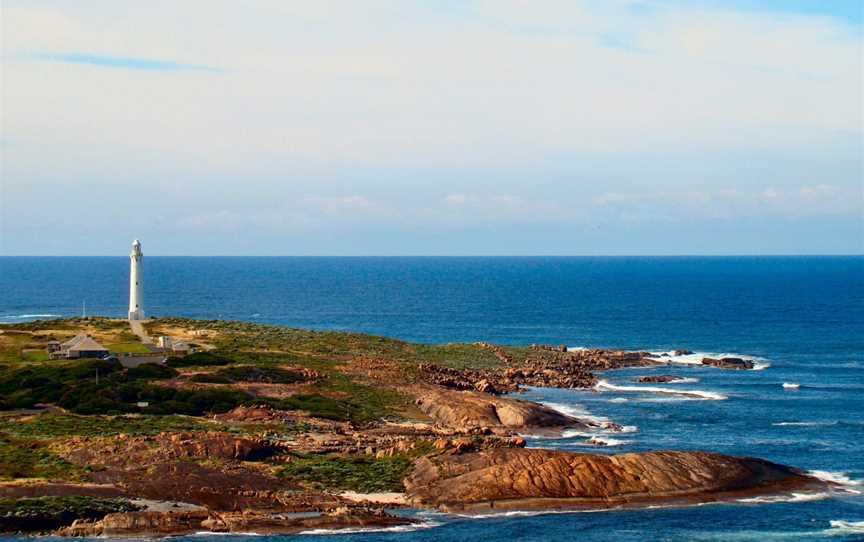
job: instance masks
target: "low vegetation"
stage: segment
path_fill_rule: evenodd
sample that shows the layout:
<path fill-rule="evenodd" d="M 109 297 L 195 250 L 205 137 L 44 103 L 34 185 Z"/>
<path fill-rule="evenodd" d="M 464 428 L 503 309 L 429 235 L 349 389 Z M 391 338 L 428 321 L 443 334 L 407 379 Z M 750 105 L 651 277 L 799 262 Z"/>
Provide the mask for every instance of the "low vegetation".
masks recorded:
<path fill-rule="evenodd" d="M 37 440 L 17 438 L 0 433 L 0 480 L 11 480 L 23 478 L 34 478 L 72 480 L 78 479 L 80 475 L 79 470 L 71 464 L 50 452 L 46 443 Z"/>
<path fill-rule="evenodd" d="M 111 499 L 82 496 L 49 496 L 47 497 L 19 498 L 18 499 L 0 498 L 0 532 L 43 532 L 70 524 L 77 519 L 99 519 L 110 513 L 134 511 L 141 508 L 124 499 Z"/>
<path fill-rule="evenodd" d="M 245 382 L 288 384 L 303 382 L 307 380 L 306 375 L 301 372 L 274 367 L 240 366 L 230 366 L 213 372 L 194 375 L 191 380 L 195 382 L 228 384 L 232 383 Z"/>
<path fill-rule="evenodd" d="M 279 471 L 279 475 L 315 489 L 329 490 L 354 491 L 365 493 L 380 492 L 400 492 L 404 490 L 402 481 L 408 473 L 412 464 L 411 458 L 404 456 L 378 458 L 362 456 L 321 456 L 302 454 L 295 454 L 289 463 Z"/>
<path fill-rule="evenodd" d="M 226 356 L 217 353 L 203 352 L 196 352 L 183 357 L 170 357 L 166 362 L 167 366 L 175 368 L 191 367 L 222 366 L 228 365 L 235 362 Z"/>
<path fill-rule="evenodd" d="M 212 428 L 211 424 L 192 417 L 175 415 L 159 416 L 135 415 L 113 416 L 81 416 L 68 414 L 42 413 L 21 418 L 10 416 L 0 417 L 0 434 L 31 439 L 51 439 L 61 437 L 80 436 L 93 437 L 117 435 L 121 433 L 134 436 L 145 435 L 153 435 L 164 432 L 177 432 L 200 431 Z"/>
<path fill-rule="evenodd" d="M 142 344 L 136 340 L 135 342 L 129 342 L 106 344 L 105 346 L 110 352 L 120 354 L 151 354 L 150 350 Z"/>

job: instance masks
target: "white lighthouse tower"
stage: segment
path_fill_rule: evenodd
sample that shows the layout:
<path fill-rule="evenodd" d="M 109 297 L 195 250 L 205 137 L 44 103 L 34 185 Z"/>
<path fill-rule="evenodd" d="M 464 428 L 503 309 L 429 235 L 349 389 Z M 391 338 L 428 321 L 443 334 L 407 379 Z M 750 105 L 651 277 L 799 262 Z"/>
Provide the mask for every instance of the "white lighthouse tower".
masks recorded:
<path fill-rule="evenodd" d="M 136 239 L 132 244 L 132 250 L 130 254 L 130 282 L 129 311 L 128 316 L 129 320 L 145 320 L 143 305 L 143 280 L 142 267 L 143 255 L 140 241 Z"/>

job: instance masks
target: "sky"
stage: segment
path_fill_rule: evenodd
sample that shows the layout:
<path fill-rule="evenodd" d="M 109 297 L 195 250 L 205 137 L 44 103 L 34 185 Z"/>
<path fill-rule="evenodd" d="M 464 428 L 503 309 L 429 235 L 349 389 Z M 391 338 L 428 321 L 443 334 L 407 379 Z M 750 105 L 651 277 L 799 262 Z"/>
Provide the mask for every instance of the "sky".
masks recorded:
<path fill-rule="evenodd" d="M 863 254 L 864 238 L 864 0 L 342 0 L 182 0 L 119 1 L 3 0 L 0 66 L 0 255 L 125 255 L 135 237 L 150 255 L 500 255 Z"/>

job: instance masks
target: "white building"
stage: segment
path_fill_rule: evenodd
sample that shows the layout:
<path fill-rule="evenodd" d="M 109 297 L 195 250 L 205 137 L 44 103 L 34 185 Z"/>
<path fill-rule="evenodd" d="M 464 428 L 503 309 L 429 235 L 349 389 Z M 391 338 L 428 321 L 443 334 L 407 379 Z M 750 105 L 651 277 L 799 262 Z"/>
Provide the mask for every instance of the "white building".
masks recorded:
<path fill-rule="evenodd" d="M 144 320 L 145 316 L 143 306 L 143 276 L 142 271 L 143 255 L 140 240 L 133 240 L 132 249 L 130 256 L 130 286 L 129 307 L 128 320 Z"/>

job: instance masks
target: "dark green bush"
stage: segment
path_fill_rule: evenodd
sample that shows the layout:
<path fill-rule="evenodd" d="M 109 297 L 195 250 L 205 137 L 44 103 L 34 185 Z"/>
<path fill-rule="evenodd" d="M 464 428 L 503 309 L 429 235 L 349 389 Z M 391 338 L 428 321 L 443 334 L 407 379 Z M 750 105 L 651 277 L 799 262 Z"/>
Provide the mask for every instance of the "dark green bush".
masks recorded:
<path fill-rule="evenodd" d="M 403 480 L 412 465 L 410 458 L 402 456 L 376 458 L 361 456 L 318 456 L 302 454 L 295 454 L 291 461 L 279 471 L 281 476 L 297 481 L 306 483 L 320 489 L 337 490 L 350 490 L 362 492 L 404 491 Z"/>
<path fill-rule="evenodd" d="M 198 366 L 223 366 L 233 363 L 232 359 L 210 352 L 196 352 L 183 357 L 169 357 L 165 365 L 176 368 Z"/>
<path fill-rule="evenodd" d="M 160 380 L 173 378 L 179 374 L 176 370 L 170 367 L 153 363 L 147 363 L 127 370 L 126 376 L 127 380 Z"/>
<path fill-rule="evenodd" d="M 82 496 L 48 496 L 46 497 L 18 498 L 0 498 L 0 532 L 42 532 L 70 525 L 74 521 L 81 518 L 100 519 L 109 513 L 135 511 L 141 509 L 125 499 L 110 499 Z"/>
<path fill-rule="evenodd" d="M 289 384 L 306 381 L 307 377 L 302 372 L 273 367 L 243 366 L 233 366 L 220 369 L 212 373 L 195 375 L 191 380 L 196 382 L 215 383 L 255 382 Z"/>

